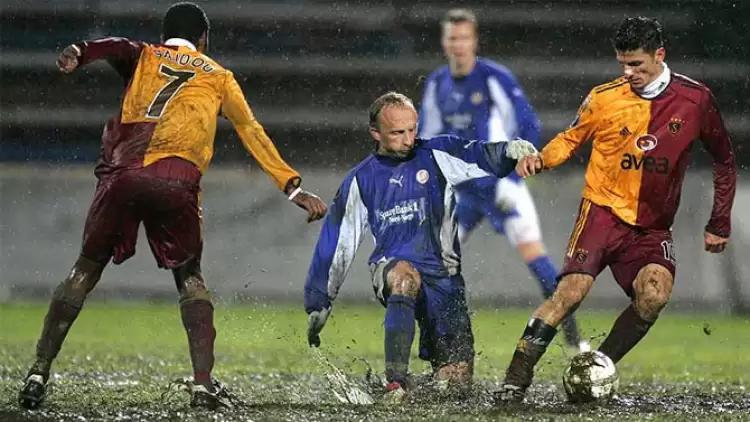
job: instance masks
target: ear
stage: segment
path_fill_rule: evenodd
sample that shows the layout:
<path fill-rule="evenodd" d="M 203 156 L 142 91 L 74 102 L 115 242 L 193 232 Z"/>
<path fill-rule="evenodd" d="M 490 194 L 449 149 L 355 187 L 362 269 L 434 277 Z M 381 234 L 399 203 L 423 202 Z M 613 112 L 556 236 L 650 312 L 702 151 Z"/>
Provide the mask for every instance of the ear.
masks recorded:
<path fill-rule="evenodd" d="M 661 63 L 665 59 L 666 51 L 664 47 L 659 47 L 655 52 L 655 57 L 657 62 Z"/>
<path fill-rule="evenodd" d="M 380 142 L 382 138 L 382 136 L 380 132 L 375 127 L 371 126 L 369 128 L 369 132 L 372 137 L 375 141 Z"/>
<path fill-rule="evenodd" d="M 196 46 L 198 50 L 199 51 L 203 53 L 207 52 L 208 48 L 208 35 L 206 31 L 204 31 L 198 41 L 198 45 Z"/>

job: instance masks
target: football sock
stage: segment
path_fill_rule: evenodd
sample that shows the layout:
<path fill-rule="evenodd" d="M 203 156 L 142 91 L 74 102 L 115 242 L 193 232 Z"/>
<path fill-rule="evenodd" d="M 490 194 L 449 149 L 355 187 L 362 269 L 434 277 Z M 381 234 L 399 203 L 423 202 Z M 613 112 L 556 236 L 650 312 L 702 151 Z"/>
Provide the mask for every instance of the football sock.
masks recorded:
<path fill-rule="evenodd" d="M 194 374 L 194 381 L 206 387 L 213 393 L 213 387 L 211 378 L 211 374 L 214 364 L 214 345 L 216 334 L 213 322 L 213 313 L 214 309 L 212 304 L 209 300 L 203 299 L 190 299 L 181 301 L 180 306 L 182 321 L 187 334 L 189 347 Z"/>
<path fill-rule="evenodd" d="M 398 382 L 404 387 L 408 370 L 410 353 L 415 334 L 415 299 L 400 295 L 391 295 L 388 297 L 384 324 L 385 334 L 385 356 L 386 378 L 388 382 Z"/>
<path fill-rule="evenodd" d="M 37 343 L 36 350 L 36 361 L 30 370 L 28 374 L 40 374 L 47 381 L 52 363 L 58 354 L 69 330 L 75 320 L 81 311 L 83 303 L 73 303 L 60 298 L 53 298 L 50 303 L 48 312 L 45 318 L 41 336 Z"/>
<path fill-rule="evenodd" d="M 640 317 L 632 305 L 622 312 L 615 322 L 609 334 L 599 348 L 599 351 L 607 355 L 615 363 L 619 362 L 648 332 L 654 322 L 647 321 Z"/>
<path fill-rule="evenodd" d="M 557 279 L 558 272 L 551 260 L 548 256 L 544 255 L 536 258 L 527 264 L 529 268 L 539 282 L 546 298 L 551 296 L 554 292 L 557 286 Z"/>
<path fill-rule="evenodd" d="M 556 334 L 557 330 L 538 318 L 531 318 L 528 323 L 518 343 L 506 373 L 505 382 L 512 385 L 525 389 L 529 387 L 533 378 L 533 368 L 542 356 L 553 339 Z"/>

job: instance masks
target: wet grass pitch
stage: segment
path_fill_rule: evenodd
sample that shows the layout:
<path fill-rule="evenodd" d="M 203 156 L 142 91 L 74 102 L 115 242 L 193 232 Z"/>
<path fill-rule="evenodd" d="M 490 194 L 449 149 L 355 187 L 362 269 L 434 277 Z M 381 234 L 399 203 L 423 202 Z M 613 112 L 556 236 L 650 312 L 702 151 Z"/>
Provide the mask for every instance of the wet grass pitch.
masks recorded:
<path fill-rule="evenodd" d="M 306 316 L 301 306 L 274 304 L 217 305 L 216 374 L 243 403 L 235 409 L 216 413 L 190 409 L 187 394 L 168 389 L 171 380 L 190 375 L 190 365 L 177 305 L 91 301 L 76 322 L 54 367 L 48 399 L 39 411 L 21 411 L 16 402 L 17 390 L 31 360 L 46 308 L 44 303 L 0 304 L 0 421 L 257 421 L 264 420 L 307 421 L 459 421 L 534 420 L 539 421 L 618 420 L 713 421 L 750 420 L 750 320 L 712 315 L 690 315 L 667 311 L 643 342 L 620 363 L 621 388 L 618 398 L 606 405 L 573 406 L 565 403 L 560 376 L 572 352 L 561 346 L 560 335 L 537 369 L 536 384 L 524 405 L 496 409 L 490 402 L 488 392 L 497 386 L 530 311 L 478 309 L 474 314 L 477 356 L 475 392 L 460 400 L 418 393 L 400 407 L 346 405 L 338 402 L 326 378 L 327 369 L 309 353 L 305 340 Z M 323 334 L 321 350 L 357 384 L 367 389 L 365 379 L 368 363 L 376 373 L 382 372 L 382 308 L 377 304 L 338 305 Z M 616 312 L 578 312 L 583 333 L 598 345 L 616 317 Z M 413 357 L 412 372 L 426 373 L 429 366 Z"/>

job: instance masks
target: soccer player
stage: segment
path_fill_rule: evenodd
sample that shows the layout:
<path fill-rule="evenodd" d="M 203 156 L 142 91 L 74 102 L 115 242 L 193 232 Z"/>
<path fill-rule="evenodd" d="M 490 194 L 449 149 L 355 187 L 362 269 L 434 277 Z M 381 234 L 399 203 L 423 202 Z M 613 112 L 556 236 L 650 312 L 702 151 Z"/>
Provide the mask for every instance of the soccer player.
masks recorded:
<path fill-rule="evenodd" d="M 209 36 L 209 22 L 202 8 L 192 3 L 178 3 L 169 8 L 163 19 L 162 44 L 152 44 L 119 38 L 108 38 L 76 43 L 65 48 L 56 63 L 66 74 L 97 60 L 106 60 L 125 80 L 125 93 L 120 112 L 107 123 L 102 138 L 101 155 L 95 171 L 99 183 L 86 220 L 80 254 L 68 276 L 55 290 L 36 350 L 36 361 L 30 369 L 19 395 L 20 404 L 28 409 L 38 407 L 44 399 L 51 367 L 71 326 L 82 309 L 87 295 L 95 286 L 108 262 L 122 263 L 134 254 L 139 224 L 143 222 L 150 247 L 159 267 L 172 270 L 178 292 L 182 320 L 187 336 L 194 374 L 191 405 L 213 409 L 222 404 L 222 396 L 215 386 L 211 374 L 214 363 L 214 343 L 213 304 L 201 272 L 200 263 L 203 245 L 200 182 L 212 156 L 217 116 L 222 115 L 232 123 L 246 148 L 289 199 L 308 212 L 308 222 L 322 218 L 328 208 L 318 197 L 300 189 L 301 176 L 286 164 L 253 115 L 233 74 L 206 55 Z"/>
<path fill-rule="evenodd" d="M 469 386 L 473 371 L 473 338 L 461 270 L 460 246 L 454 214 L 455 202 L 453 187 L 470 179 L 489 176 L 502 177 L 513 171 L 516 156 L 537 151 L 530 142 L 520 140 L 495 143 L 481 143 L 447 135 L 427 139 L 416 139 L 417 113 L 410 99 L 402 94 L 390 92 L 372 102 L 369 113 L 369 131 L 376 144 L 375 152 L 355 167 L 345 178 L 334 199 L 321 231 L 305 283 L 304 304 L 309 317 L 308 341 L 311 346 L 320 346 L 320 333 L 330 313 L 332 302 L 336 297 L 368 226 L 374 238 L 375 248 L 369 259 L 374 294 L 385 307 L 385 367 L 387 383 L 385 401 L 401 401 L 405 393 L 410 351 L 415 332 L 415 318 L 420 324 L 419 357 L 432 363 L 436 379 L 454 386 Z"/>
<path fill-rule="evenodd" d="M 470 10 L 454 9 L 448 12 L 442 22 L 442 45 L 449 64 L 439 68 L 428 77 L 421 105 L 419 137 L 426 138 L 442 133 L 454 134 L 460 137 L 494 142 L 520 138 L 530 141 L 538 147 L 540 132 L 540 124 L 521 87 L 508 69 L 488 59 L 477 57 L 478 34 L 476 17 Z M 475 180 L 460 186 L 457 210 L 461 241 L 465 241 L 471 232 L 485 216 L 497 233 L 504 234 L 522 258 L 538 282 L 545 297 L 550 297 L 556 288 L 558 271 L 548 255 L 542 240 L 539 220 L 532 197 L 524 181 L 515 172 L 503 179 L 493 177 Z M 575 319 L 572 314 L 563 321 L 566 343 L 583 351 L 588 349 L 588 343 L 581 340 Z"/>
<path fill-rule="evenodd" d="M 556 167 L 566 161 L 583 142 L 593 140 L 593 149 L 586 174 L 579 213 L 568 245 L 560 283 L 552 297 L 535 311 L 524 331 L 507 370 L 504 387 L 498 392 L 498 400 L 521 401 L 532 380 L 534 367 L 551 341 L 561 320 L 575 310 L 584 299 L 601 271 L 609 266 L 616 281 L 632 301 L 619 317 L 599 349 L 617 363 L 645 336 L 670 298 L 674 280 L 676 265 L 671 229 L 680 199 L 683 179 L 694 140 L 699 139 L 713 159 L 713 209 L 704 233 L 705 250 L 712 253 L 722 253 L 730 236 L 731 213 L 736 187 L 736 170 L 732 147 L 714 97 L 707 87 L 685 76 L 672 72 L 664 62 L 665 51 L 661 25 L 652 18 L 638 17 L 622 20 L 612 42 L 623 73 L 622 77 L 593 89 L 583 102 L 571 127 L 558 135 L 538 154 L 529 155 L 518 162 L 517 172 L 523 177 Z"/>

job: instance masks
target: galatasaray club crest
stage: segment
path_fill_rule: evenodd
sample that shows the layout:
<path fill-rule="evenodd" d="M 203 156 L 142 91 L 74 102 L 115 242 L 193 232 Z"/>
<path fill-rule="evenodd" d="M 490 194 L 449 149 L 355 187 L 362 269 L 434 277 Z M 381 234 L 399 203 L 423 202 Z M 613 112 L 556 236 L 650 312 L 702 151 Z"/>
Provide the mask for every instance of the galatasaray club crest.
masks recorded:
<path fill-rule="evenodd" d="M 475 105 L 476 105 L 480 104 L 483 100 L 483 96 L 481 92 L 473 92 L 471 96 L 471 102 Z"/>
<path fill-rule="evenodd" d="M 673 117 L 668 124 L 668 129 L 670 133 L 674 135 L 678 133 L 680 130 L 683 124 L 683 120 L 678 117 Z"/>
<path fill-rule="evenodd" d="M 583 249 L 577 249 L 574 255 L 574 259 L 576 263 L 580 264 L 584 264 L 586 262 L 588 255 L 588 251 L 587 251 Z"/>

